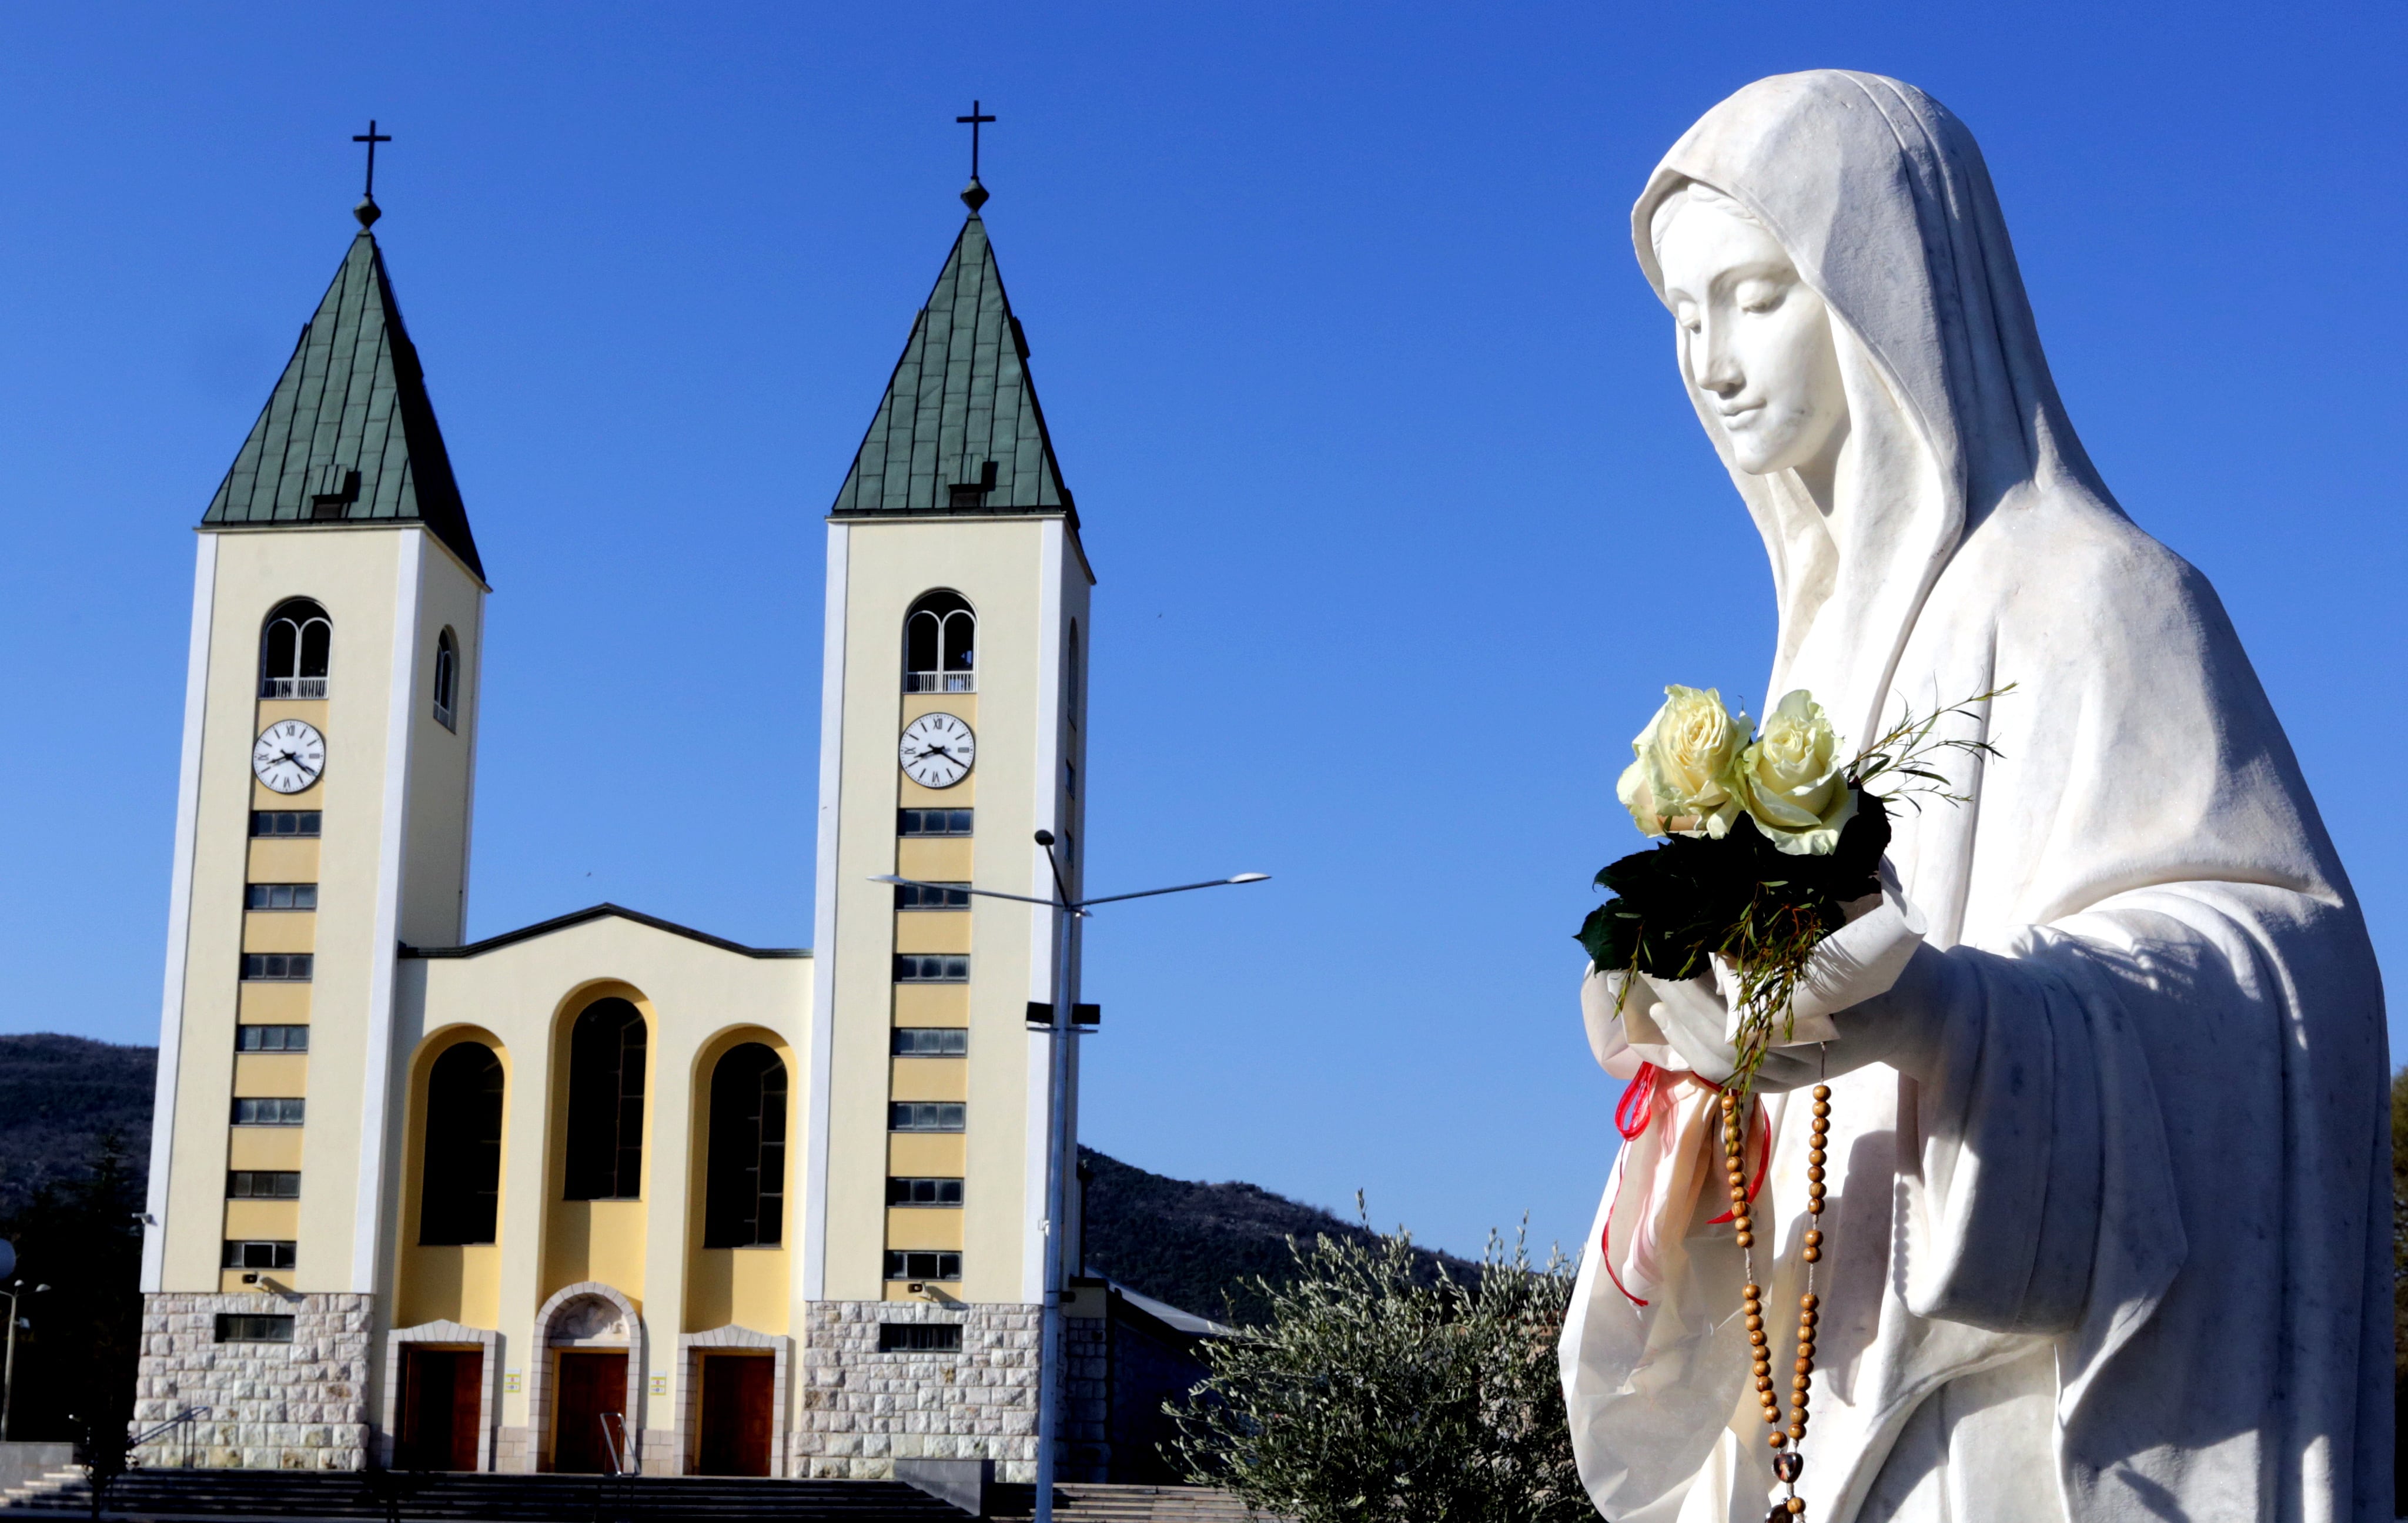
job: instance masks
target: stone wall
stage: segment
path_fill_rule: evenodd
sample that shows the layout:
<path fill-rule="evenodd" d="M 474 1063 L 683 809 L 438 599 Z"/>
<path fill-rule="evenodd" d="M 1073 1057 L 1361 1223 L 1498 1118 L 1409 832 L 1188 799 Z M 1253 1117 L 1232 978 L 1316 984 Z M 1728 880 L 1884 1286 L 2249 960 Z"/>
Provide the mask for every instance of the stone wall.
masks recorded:
<path fill-rule="evenodd" d="M 895 1458 L 992 1458 L 1000 1481 L 1034 1480 L 1040 1307 L 1027 1303 L 811 1302 L 802 1353 L 804 1387 L 799 1426 L 791 1437 L 791 1474 L 830 1478 L 887 1479 Z M 879 1353 L 879 1327 L 883 1322 L 952 1323 L 964 1328 L 961 1352 Z"/>
<path fill-rule="evenodd" d="M 146 1464 L 254 1468 L 355 1470 L 366 1466 L 369 1416 L 367 1407 L 374 1297 L 360 1294 L 158 1293 L 146 1296 L 135 1419 L 136 1430 L 150 1428 L 194 1405 L 209 1410 L 188 1429 L 146 1447 L 139 1458 Z M 292 1343 L 218 1343 L 215 1320 L 220 1314 L 258 1314 L 294 1316 Z"/>

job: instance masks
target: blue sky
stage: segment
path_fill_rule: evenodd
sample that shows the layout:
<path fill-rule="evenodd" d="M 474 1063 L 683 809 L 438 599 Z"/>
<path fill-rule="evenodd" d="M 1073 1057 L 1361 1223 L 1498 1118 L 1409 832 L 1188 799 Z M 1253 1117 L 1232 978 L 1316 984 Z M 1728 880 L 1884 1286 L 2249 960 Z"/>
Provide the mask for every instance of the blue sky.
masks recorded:
<path fill-rule="evenodd" d="M 0 1027 L 155 1041 L 194 524 L 345 249 L 366 120 L 382 122 L 380 230 L 493 578 L 471 932 L 482 936 L 607 898 L 757 944 L 809 941 L 823 517 L 959 219 L 968 102 L 987 102 L 988 219 L 1096 568 L 1090 884 L 1100 891 L 1258 869 L 1274 884 L 1112 910 L 1091 928 L 1089 987 L 1111 1013 L 1089 1055 L 1086 1140 L 1148 1169 L 1240 1179 L 1373 1216 L 1460 1249 L 1527 1212 L 1541 1242 L 1584 1232 L 1610 1157 L 1612 1085 L 1587 1059 L 1574 1000 L 1590 873 L 1637 845 L 1611 783 L 1667 680 L 1757 694 L 1772 627 L 1762 551 L 1679 392 L 1669 327 L 1629 257 L 1626 208 L 1662 150 L 1712 103 L 1758 75 L 1826 65 L 1898 74 L 1947 102 L 1985 144 L 2073 422 L 2122 502 L 2217 583 L 2305 762 L 2393 972 L 2408 967 L 2408 834 L 2393 774 L 2408 733 L 2388 680 L 2402 650 L 2403 102 L 2397 7 L 13 7 L 0 24 Z"/>

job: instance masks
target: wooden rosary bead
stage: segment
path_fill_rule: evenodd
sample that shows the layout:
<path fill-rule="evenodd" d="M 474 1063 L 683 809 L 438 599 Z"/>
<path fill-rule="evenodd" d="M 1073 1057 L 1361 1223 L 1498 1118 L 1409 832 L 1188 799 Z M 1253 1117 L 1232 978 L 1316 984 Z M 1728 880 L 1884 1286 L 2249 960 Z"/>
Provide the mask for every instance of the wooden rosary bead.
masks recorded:
<path fill-rule="evenodd" d="M 1805 1507 L 1803 1499 L 1793 1496 L 1787 1499 L 1784 1510 L 1790 1515 L 1794 1516 L 1803 1514 Z"/>
<path fill-rule="evenodd" d="M 1820 1248 L 1810 1245 L 1802 1249 L 1802 1257 L 1805 1262 L 1811 1263 L 1817 1262 L 1820 1257 Z"/>
<path fill-rule="evenodd" d="M 1810 1149 L 1808 1157 L 1810 1164 L 1822 1164 L 1827 1161 L 1826 1151 L 1819 1147 Z"/>
<path fill-rule="evenodd" d="M 1818 1084 L 1813 1091 L 1813 1098 L 1819 1101 L 1828 1101 L 1832 1092 L 1827 1084 Z"/>
<path fill-rule="evenodd" d="M 1818 1246 L 1823 1239 L 1820 1230 L 1811 1229 L 1805 1235 L 1804 1242 L 1811 1246 Z"/>
<path fill-rule="evenodd" d="M 1760 1329 L 1763 1326 L 1763 1321 L 1760 1315 L 1751 1314 L 1745 1317 L 1744 1324 L 1748 1330 L 1753 1331 Z"/>
<path fill-rule="evenodd" d="M 1800 1299 L 1801 1309 L 1813 1310 L 1818 1304 L 1818 1297 L 1811 1291 L 1802 1295 Z"/>
<path fill-rule="evenodd" d="M 1787 1426 L 1786 1434 L 1791 1440 L 1799 1440 L 1803 1438 L 1806 1430 L 1804 1423 L 1794 1421 Z"/>
<path fill-rule="evenodd" d="M 1768 1342 L 1766 1334 L 1759 1329 L 1749 1331 L 1749 1342 L 1753 1346 L 1760 1348 L 1764 1347 Z"/>
<path fill-rule="evenodd" d="M 1737 1235 L 1737 1245 L 1742 1248 L 1747 1248 L 1753 1246 L 1753 1236 L 1749 1231 L 1742 1230 Z"/>
<path fill-rule="evenodd" d="M 1830 1109 L 1827 1101 L 1817 1099 L 1813 1106 L 1812 1114 L 1818 1118 L 1828 1118 L 1830 1114 Z"/>
<path fill-rule="evenodd" d="M 1775 1433 L 1769 1436 L 1769 1443 L 1771 1447 L 1777 1450 L 1785 1447 L 1787 1440 L 1785 1435 L 1782 1433 Z"/>

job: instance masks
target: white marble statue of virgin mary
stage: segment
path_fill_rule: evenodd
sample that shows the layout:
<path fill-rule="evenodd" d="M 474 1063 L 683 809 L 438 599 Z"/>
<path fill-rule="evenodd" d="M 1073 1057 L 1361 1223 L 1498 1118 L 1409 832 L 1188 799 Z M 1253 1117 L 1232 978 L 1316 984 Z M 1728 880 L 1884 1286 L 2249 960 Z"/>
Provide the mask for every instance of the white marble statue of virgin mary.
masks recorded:
<path fill-rule="evenodd" d="M 1856 979 L 1819 1045 L 1787 1048 L 1769 1063 L 1770 1158 L 1756 1210 L 1756 1262 L 1778 1349 L 1800 1288 L 1808 1119 L 1796 1089 L 1826 1063 L 1833 1093 L 1813 1405 L 1797 1491 L 1810 1523 L 2390 1518 L 2392 1445 L 2386 1046 L 2381 984 L 2358 906 L 2262 686 L 2207 581 L 2126 518 L 2075 438 L 2049 374 L 1992 184 L 1969 130 L 1927 94 L 1884 77 L 1820 70 L 1760 80 L 1714 108 L 1665 156 L 1632 215 L 1639 262 L 1675 319 L 1681 368 L 1700 419 L 1766 540 L 1780 608 L 1769 697 L 1809 688 L 1852 749 L 1909 709 L 1923 713 L 2012 682 L 1954 732 L 1999 748 L 1950 763 L 1961 802 L 1898 810 L 1891 898 L 1920 937 Z M 1693 1096 L 1730 1067 L 1712 985 L 1635 988 L 1618 1009 L 1593 970 L 1584 1003 L 1598 1056 L 1620 1077 L 1656 1069 L 1587 1246 L 1561 1352 L 1581 1475 L 1613 1523 L 1758 1523 L 1776 1487 L 1742 1320 L 1740 1252 L 1711 1199 Z"/>

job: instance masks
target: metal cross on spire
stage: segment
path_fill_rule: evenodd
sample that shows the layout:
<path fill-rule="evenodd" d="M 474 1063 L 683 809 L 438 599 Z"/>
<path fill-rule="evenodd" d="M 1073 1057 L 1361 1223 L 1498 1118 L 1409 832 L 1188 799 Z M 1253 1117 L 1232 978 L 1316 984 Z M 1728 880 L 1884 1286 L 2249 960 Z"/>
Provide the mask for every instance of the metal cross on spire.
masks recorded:
<path fill-rule="evenodd" d="M 982 103 L 974 98 L 972 113 L 955 118 L 957 122 L 970 125 L 972 129 L 972 153 L 971 175 L 968 184 L 961 194 L 961 198 L 974 213 L 990 198 L 980 180 L 979 174 L 981 125 L 996 121 L 993 114 L 982 114 Z"/>
<path fill-rule="evenodd" d="M 367 144 L 366 169 L 363 198 L 353 210 L 364 230 L 369 227 L 382 215 L 373 199 L 373 184 L 375 151 L 377 143 L 393 141 L 392 136 L 378 133 L 376 121 L 372 118 L 367 135 L 353 135 L 352 141 Z"/>

